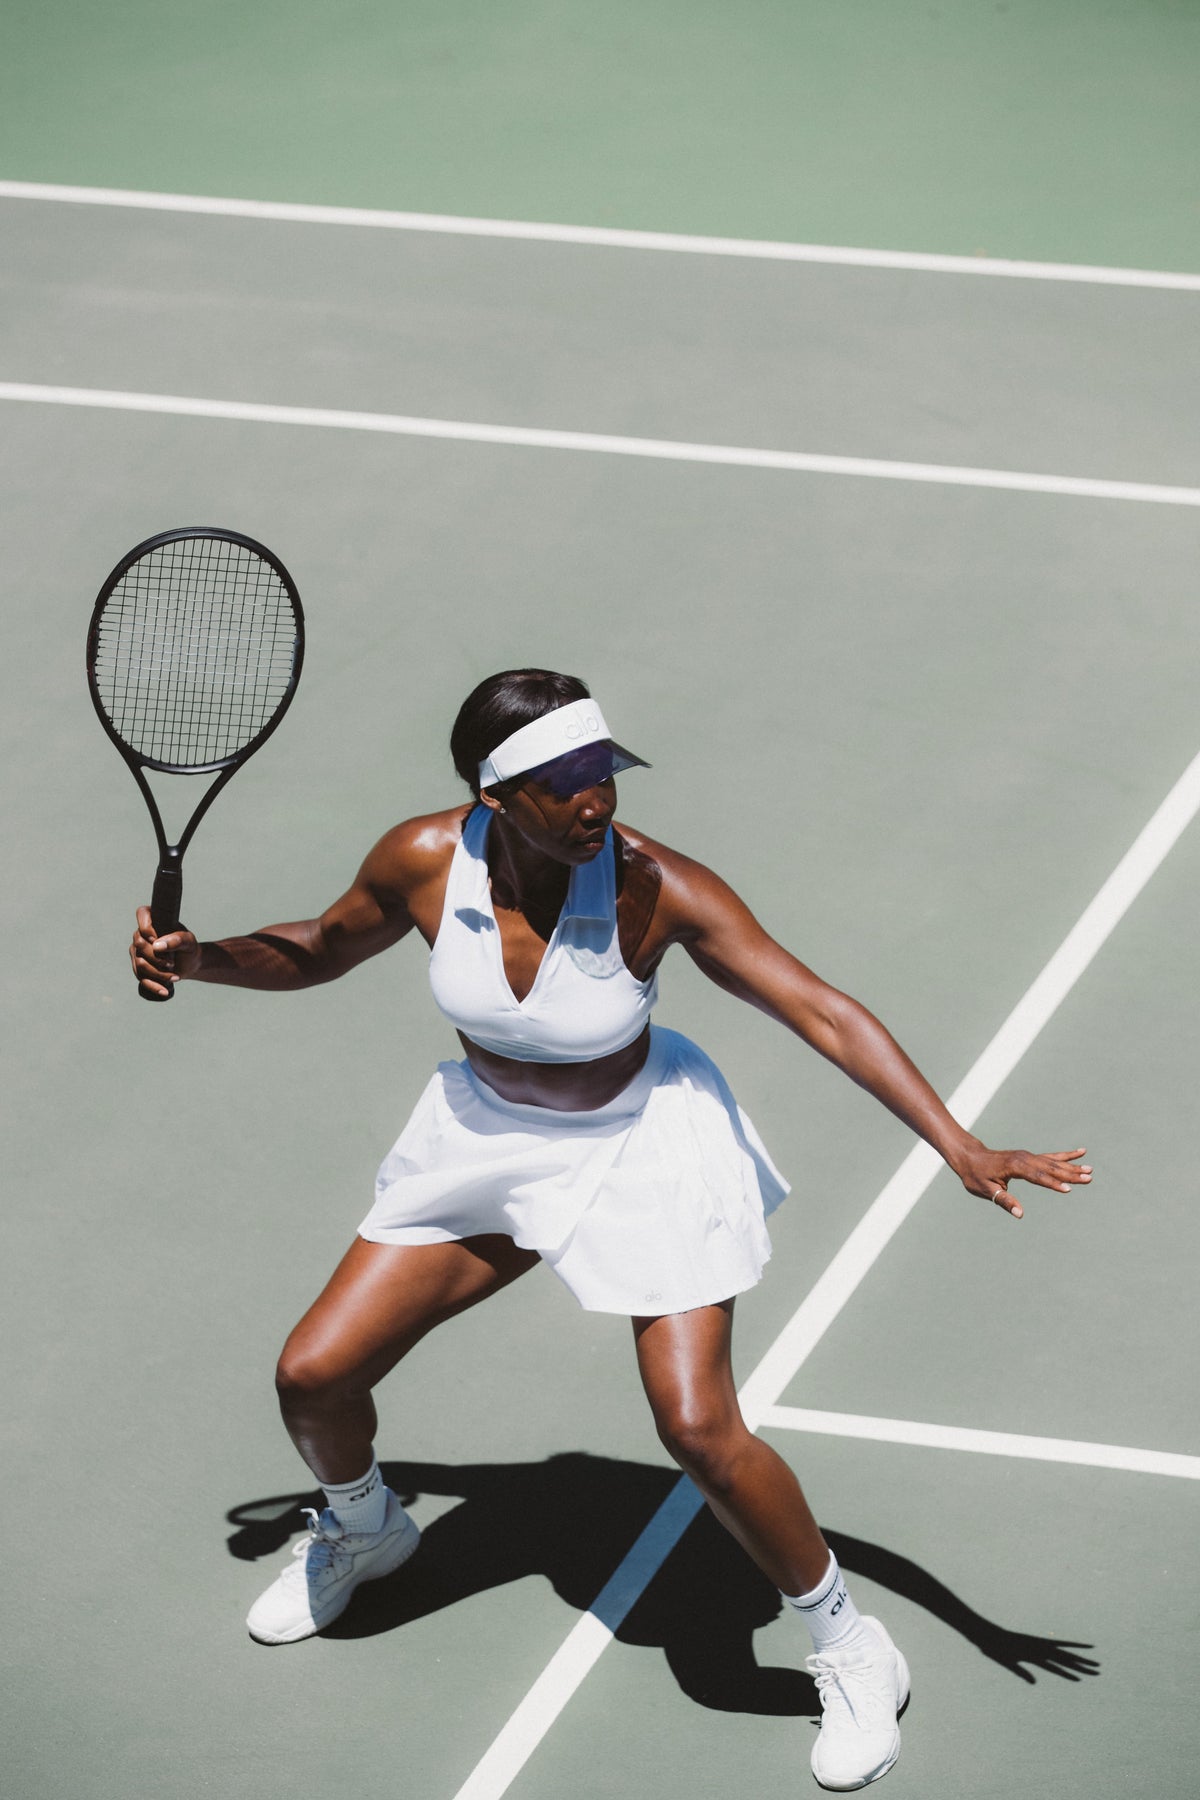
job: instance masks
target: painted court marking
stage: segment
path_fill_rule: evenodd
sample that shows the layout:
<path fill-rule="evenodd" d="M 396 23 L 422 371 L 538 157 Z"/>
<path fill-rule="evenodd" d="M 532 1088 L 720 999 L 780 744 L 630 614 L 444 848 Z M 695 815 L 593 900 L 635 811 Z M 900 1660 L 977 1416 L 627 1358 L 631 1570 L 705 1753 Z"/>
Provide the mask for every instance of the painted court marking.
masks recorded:
<path fill-rule="evenodd" d="M 761 1426 L 864 1440 L 975 1453 L 1200 1480 L 1200 1457 L 1087 1442 L 780 1406 L 765 1407 L 760 1419 Z"/>
<path fill-rule="evenodd" d="M 681 462 L 1028 492 L 1060 496 L 1194 507 L 1200 506 L 1200 488 L 751 448 L 552 429 L 518 427 L 402 415 L 0 381 L 0 400 L 140 413 L 367 432 L 504 446 L 606 454 Z"/>
<path fill-rule="evenodd" d="M 223 216 L 334 226 L 347 226 L 792 262 L 1191 291 L 1200 291 L 1200 275 L 1190 273 L 911 252 L 470 217 L 311 204 L 264 201 L 0 180 L 0 198 Z"/>
<path fill-rule="evenodd" d="M 969 1129 L 1040 1033 L 1200 809 L 1200 757 L 1196 756 L 949 1099 L 948 1108 Z M 456 1795 L 454 1800 L 499 1800 L 599 1658 L 617 1629 L 704 1503 L 691 1481 L 681 1477 L 590 1609 L 573 1628 Z M 907 1156 L 740 1390 L 741 1407 L 752 1430 L 769 1421 L 773 1411 L 792 1416 L 794 1409 L 777 1407 L 780 1397 L 943 1166 L 931 1147 L 920 1142 Z M 1114 1447 L 1083 1445 L 1075 1449 L 1146 1456 L 1154 1453 L 1122 1452 Z M 1051 1445 L 1061 1440 L 1016 1439 L 1017 1443 Z M 873 1421 L 899 1430 L 905 1422 Z M 932 1432 L 940 1428 L 909 1426 L 910 1430 Z M 976 1439 L 1003 1435 L 974 1433 Z"/>

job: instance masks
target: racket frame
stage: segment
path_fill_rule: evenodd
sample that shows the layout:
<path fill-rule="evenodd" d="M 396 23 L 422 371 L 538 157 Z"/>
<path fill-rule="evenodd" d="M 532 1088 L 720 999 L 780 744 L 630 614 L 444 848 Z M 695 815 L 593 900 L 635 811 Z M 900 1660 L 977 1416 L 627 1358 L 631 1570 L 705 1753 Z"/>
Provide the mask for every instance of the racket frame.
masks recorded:
<path fill-rule="evenodd" d="M 302 671 L 305 642 L 304 612 L 295 582 L 281 560 L 260 541 L 234 530 L 216 527 L 180 527 L 157 533 L 126 553 L 107 578 L 95 601 L 87 637 L 86 658 L 89 692 L 99 720 L 132 773 L 148 809 L 156 836 L 158 859 L 150 910 L 159 937 L 178 928 L 182 894 L 182 859 L 199 824 L 231 776 L 269 739 L 290 706 Z M 127 742 L 115 727 L 100 695 L 96 672 L 100 625 L 109 599 L 130 568 L 146 554 L 169 543 L 194 538 L 238 544 L 262 559 L 279 577 L 293 609 L 296 631 L 290 679 L 270 718 L 247 743 L 228 756 L 199 764 L 179 764 L 146 755 Z M 148 770 L 175 775 L 216 775 L 175 844 L 168 842 L 160 808 L 144 772 Z M 143 982 L 138 989 L 143 999 L 171 999 L 173 988 L 162 995 L 151 993 Z"/>

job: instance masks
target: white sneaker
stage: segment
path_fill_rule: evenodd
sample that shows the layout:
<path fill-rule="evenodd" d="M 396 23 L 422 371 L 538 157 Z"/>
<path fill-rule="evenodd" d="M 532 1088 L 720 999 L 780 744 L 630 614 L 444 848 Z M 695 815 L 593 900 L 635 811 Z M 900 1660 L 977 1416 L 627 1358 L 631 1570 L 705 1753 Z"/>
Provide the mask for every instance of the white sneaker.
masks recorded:
<path fill-rule="evenodd" d="M 811 1769 L 818 1783 L 829 1790 L 846 1791 L 862 1787 L 884 1775 L 896 1762 L 901 1745 L 897 1715 L 907 1702 L 910 1683 L 908 1665 L 878 1620 L 864 1616 L 862 1623 L 871 1642 L 852 1651 L 831 1650 L 809 1656 L 805 1664 L 815 1679 L 824 1717 L 811 1756 Z"/>
<path fill-rule="evenodd" d="M 329 1508 L 320 1513 L 305 1508 L 311 1523 L 308 1533 L 292 1548 L 295 1559 L 253 1605 L 246 1621 L 251 1637 L 264 1644 L 290 1643 L 317 1633 L 344 1611 L 360 1582 L 384 1576 L 402 1565 L 418 1547 L 421 1532 L 389 1489 L 384 1526 L 375 1534 L 347 1534 Z"/>

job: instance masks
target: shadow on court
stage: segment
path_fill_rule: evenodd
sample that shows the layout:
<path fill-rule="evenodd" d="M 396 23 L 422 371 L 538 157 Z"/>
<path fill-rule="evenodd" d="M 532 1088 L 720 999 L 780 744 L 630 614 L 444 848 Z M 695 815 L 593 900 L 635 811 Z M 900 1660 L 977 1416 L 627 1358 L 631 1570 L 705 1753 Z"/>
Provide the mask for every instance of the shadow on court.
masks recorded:
<path fill-rule="evenodd" d="M 462 1502 L 426 1527 L 418 1557 L 393 1575 L 362 1586 L 346 1613 L 322 1634 L 331 1639 L 364 1637 L 395 1629 L 489 1589 L 534 1574 L 543 1575 L 567 1604 L 586 1611 L 677 1479 L 671 1470 L 572 1451 L 537 1463 L 467 1465 L 384 1463 L 383 1477 L 407 1504 L 420 1495 L 460 1495 Z M 780 1595 L 706 1510 L 697 1517 L 615 1635 L 622 1643 L 661 1648 L 681 1689 L 697 1703 L 718 1710 L 777 1715 L 817 1715 L 819 1709 L 812 1680 L 796 1668 L 762 1667 L 754 1654 L 753 1632 L 780 1615 Z M 981 1616 L 923 1567 L 885 1548 L 827 1528 L 825 1534 L 844 1570 L 866 1577 L 926 1609 L 1001 1667 L 1032 1684 L 1034 1668 L 1072 1681 L 1099 1672 L 1099 1664 L 1075 1653 L 1092 1647 L 1010 1630 Z M 320 1499 L 308 1491 L 245 1502 L 228 1512 L 230 1554 L 248 1562 L 276 1554 L 306 1525 L 301 1508 Z M 807 1635 L 797 1623 L 797 1661 L 807 1648 Z"/>

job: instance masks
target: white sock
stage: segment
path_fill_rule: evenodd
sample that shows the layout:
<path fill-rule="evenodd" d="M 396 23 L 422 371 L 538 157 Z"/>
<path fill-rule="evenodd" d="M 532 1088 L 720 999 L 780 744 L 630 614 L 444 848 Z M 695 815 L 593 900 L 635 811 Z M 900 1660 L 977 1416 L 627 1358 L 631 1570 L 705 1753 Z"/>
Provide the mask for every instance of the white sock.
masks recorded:
<path fill-rule="evenodd" d="M 323 1484 L 328 1504 L 344 1531 L 355 1534 L 375 1534 L 383 1528 L 386 1511 L 388 1490 L 383 1483 L 377 1460 L 373 1457 L 370 1467 L 360 1479 L 346 1484 Z"/>
<path fill-rule="evenodd" d="M 816 1653 L 831 1649 L 852 1649 L 859 1634 L 864 1636 L 861 1617 L 845 1586 L 837 1560 L 832 1553 L 826 1573 L 817 1587 L 798 1596 L 782 1595 L 788 1604 L 808 1626 Z"/>

